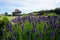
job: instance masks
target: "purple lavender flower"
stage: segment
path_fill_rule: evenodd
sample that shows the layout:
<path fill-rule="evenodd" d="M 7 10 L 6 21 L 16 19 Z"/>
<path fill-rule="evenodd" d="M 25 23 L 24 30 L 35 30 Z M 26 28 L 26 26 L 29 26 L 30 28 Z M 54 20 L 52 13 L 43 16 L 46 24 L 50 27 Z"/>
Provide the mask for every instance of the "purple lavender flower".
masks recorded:
<path fill-rule="evenodd" d="M 37 32 L 36 31 L 35 27 L 33 30 L 33 33 Z"/>
<path fill-rule="evenodd" d="M 27 36 L 28 40 L 30 40 L 30 30 L 27 31 Z"/>
<path fill-rule="evenodd" d="M 15 30 L 14 33 L 14 37 L 17 37 L 17 34 Z"/>
<path fill-rule="evenodd" d="M 4 34 L 4 30 L 2 30 L 3 35 Z"/>
<path fill-rule="evenodd" d="M 52 31 L 54 31 L 54 29 L 56 28 L 52 27 Z"/>
<path fill-rule="evenodd" d="M 40 37 L 43 38 L 43 35 L 41 31 L 40 33 Z"/>
<path fill-rule="evenodd" d="M 22 26 L 22 32 L 24 29 L 24 23 Z"/>
<path fill-rule="evenodd" d="M 52 21 L 50 21 L 50 25 L 52 25 Z"/>
<path fill-rule="evenodd" d="M 16 22 L 18 21 L 17 18 L 13 19 L 11 22 L 17 23 Z"/>
<path fill-rule="evenodd" d="M 3 40 L 4 38 L 4 30 L 0 30 L 2 31 L 2 34 L 0 34 L 1 35 L 3 36 Z"/>
<path fill-rule="evenodd" d="M 33 28 L 32 33 L 33 31 L 33 33 L 37 31 L 36 29 L 36 25 L 34 25 Z"/>
<path fill-rule="evenodd" d="M 40 23 L 40 19 L 37 19 L 38 23 Z"/>
<path fill-rule="evenodd" d="M 9 23 L 6 27 L 6 28 L 8 31 L 12 31 L 12 24 Z"/>
<path fill-rule="evenodd" d="M 36 25 L 34 25 L 33 28 L 36 28 Z"/>
<path fill-rule="evenodd" d="M 47 19 L 51 21 L 52 17 L 51 19 L 51 16 L 46 17 L 49 18 Z"/>
<path fill-rule="evenodd" d="M 31 35 L 30 34 L 30 30 L 27 31 L 27 36 Z"/>
<path fill-rule="evenodd" d="M 10 35 L 9 40 L 13 40 L 11 36 Z"/>
<path fill-rule="evenodd" d="M 44 25 L 44 29 L 46 32 L 47 27 L 46 29 L 46 25 Z"/>
<path fill-rule="evenodd" d="M 25 17 L 22 18 L 24 23 L 25 23 Z"/>
<path fill-rule="evenodd" d="M 18 16 L 17 19 L 18 21 L 22 21 L 22 17 Z"/>
<path fill-rule="evenodd" d="M 34 27 L 34 22 L 32 20 L 32 24 Z"/>
<path fill-rule="evenodd" d="M 44 17 L 42 17 L 42 20 L 45 21 L 47 19 Z"/>
<path fill-rule="evenodd" d="M 17 34 L 15 30 L 14 32 L 14 40 L 16 40 L 17 36 Z"/>
<path fill-rule="evenodd" d="M 55 35 L 55 32 L 53 30 L 50 35 L 53 39 Z"/>
<path fill-rule="evenodd" d="M 16 40 L 15 36 L 14 39 L 15 40 Z"/>

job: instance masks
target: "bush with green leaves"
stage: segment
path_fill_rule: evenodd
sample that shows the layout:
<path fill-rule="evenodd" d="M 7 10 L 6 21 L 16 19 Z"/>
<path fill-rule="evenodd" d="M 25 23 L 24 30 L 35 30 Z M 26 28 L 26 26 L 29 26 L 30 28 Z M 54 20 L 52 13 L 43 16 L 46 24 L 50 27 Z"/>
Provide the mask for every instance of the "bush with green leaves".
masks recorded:
<path fill-rule="evenodd" d="M 7 25 L 9 21 L 7 17 L 3 17 L 2 21 L 1 19 L 0 22 L 0 40 L 2 40 L 6 34 L 5 35 L 6 29 L 6 25 Z"/>

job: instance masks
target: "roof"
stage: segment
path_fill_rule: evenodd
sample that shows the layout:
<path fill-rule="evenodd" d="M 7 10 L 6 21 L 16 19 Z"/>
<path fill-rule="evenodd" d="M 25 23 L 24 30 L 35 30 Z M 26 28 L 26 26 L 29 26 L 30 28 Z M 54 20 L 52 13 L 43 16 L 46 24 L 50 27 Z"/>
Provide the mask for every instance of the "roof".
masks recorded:
<path fill-rule="evenodd" d="M 12 12 L 20 12 L 21 14 L 21 11 L 17 9 L 16 9 Z"/>

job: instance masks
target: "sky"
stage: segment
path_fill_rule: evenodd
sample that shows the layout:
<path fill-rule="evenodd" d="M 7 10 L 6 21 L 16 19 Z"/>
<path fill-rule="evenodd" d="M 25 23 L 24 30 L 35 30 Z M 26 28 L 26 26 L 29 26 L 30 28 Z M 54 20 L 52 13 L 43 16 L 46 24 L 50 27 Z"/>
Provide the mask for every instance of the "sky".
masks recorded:
<path fill-rule="evenodd" d="M 15 9 L 19 9 L 22 13 L 28 13 L 36 11 L 45 10 L 56 9 L 54 8 L 60 7 L 60 0 L 0 0 L 0 13 L 3 13 L 8 12 L 10 15 Z"/>

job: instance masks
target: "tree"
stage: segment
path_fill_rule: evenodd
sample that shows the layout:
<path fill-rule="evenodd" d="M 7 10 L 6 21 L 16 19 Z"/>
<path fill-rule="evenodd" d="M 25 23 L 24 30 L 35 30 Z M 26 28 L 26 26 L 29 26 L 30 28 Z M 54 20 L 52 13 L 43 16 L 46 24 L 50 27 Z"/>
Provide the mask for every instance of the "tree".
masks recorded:
<path fill-rule="evenodd" d="M 57 8 L 54 10 L 57 15 L 59 15 L 60 13 L 60 8 Z"/>
<path fill-rule="evenodd" d="M 6 17 L 8 14 L 6 11 L 5 13 Z"/>
<path fill-rule="evenodd" d="M 46 12 L 43 10 L 38 12 L 39 14 L 37 15 L 42 15 Z"/>

